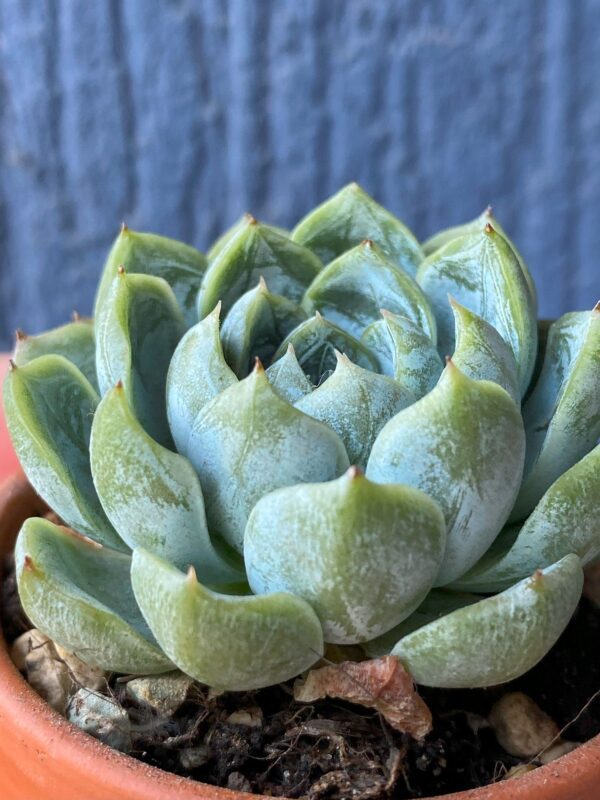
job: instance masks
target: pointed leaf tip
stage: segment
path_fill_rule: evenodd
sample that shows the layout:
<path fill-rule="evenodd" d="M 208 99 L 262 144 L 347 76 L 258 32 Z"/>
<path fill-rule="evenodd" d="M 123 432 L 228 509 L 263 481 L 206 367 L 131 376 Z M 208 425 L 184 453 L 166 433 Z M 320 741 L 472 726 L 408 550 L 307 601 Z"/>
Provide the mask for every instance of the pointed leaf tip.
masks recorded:
<path fill-rule="evenodd" d="M 364 476 L 364 472 L 356 465 L 351 465 L 345 474 L 350 480 L 354 480 L 360 478 Z"/>
<path fill-rule="evenodd" d="M 82 320 L 80 313 L 76 310 L 74 309 L 71 314 L 71 318 L 73 322 L 78 322 Z"/>
<path fill-rule="evenodd" d="M 600 299 L 595 305 L 592 310 L 595 312 L 600 312 Z"/>
<path fill-rule="evenodd" d="M 17 342 L 25 340 L 27 338 L 27 334 L 21 329 L 16 329 L 15 335 Z"/>
<path fill-rule="evenodd" d="M 126 274 L 125 266 L 122 264 L 120 264 L 117 269 L 118 275 L 123 276 Z"/>
<path fill-rule="evenodd" d="M 490 205 L 488 205 L 483 212 L 485 217 L 489 219 L 493 217 L 493 207 Z"/>
<path fill-rule="evenodd" d="M 256 374 L 260 374 L 265 372 L 264 367 L 260 357 L 256 356 L 255 355 L 255 360 L 253 372 Z"/>
<path fill-rule="evenodd" d="M 258 222 L 256 218 L 251 213 L 247 212 L 244 214 L 244 218 L 249 225 L 256 225 Z"/>
<path fill-rule="evenodd" d="M 189 565 L 186 576 L 186 581 L 189 586 L 194 585 L 198 583 L 196 571 L 193 565 Z"/>
<path fill-rule="evenodd" d="M 495 230 L 491 223 L 487 222 L 483 231 L 487 234 L 494 234 Z"/>
<path fill-rule="evenodd" d="M 368 248 L 372 248 L 374 244 L 372 240 L 367 238 L 362 240 L 361 245 L 364 247 Z"/>
<path fill-rule="evenodd" d="M 24 569 L 31 572 L 34 572 L 36 568 L 35 567 L 33 560 L 30 555 L 26 554 L 24 558 Z"/>
<path fill-rule="evenodd" d="M 129 230 L 127 225 L 125 221 L 122 221 L 121 224 L 120 228 L 120 232 L 121 234 L 125 233 Z"/>
<path fill-rule="evenodd" d="M 268 292 L 268 287 L 266 282 L 262 274 L 259 278 L 258 287 L 257 287 L 259 291 Z"/>
<path fill-rule="evenodd" d="M 14 360 L 12 359 L 13 358 L 9 359 L 9 371 L 11 371 L 12 372 L 17 370 L 17 366 Z"/>
<path fill-rule="evenodd" d="M 120 390 L 124 389 L 123 388 L 123 382 L 122 380 L 118 380 L 115 386 L 115 389 Z"/>

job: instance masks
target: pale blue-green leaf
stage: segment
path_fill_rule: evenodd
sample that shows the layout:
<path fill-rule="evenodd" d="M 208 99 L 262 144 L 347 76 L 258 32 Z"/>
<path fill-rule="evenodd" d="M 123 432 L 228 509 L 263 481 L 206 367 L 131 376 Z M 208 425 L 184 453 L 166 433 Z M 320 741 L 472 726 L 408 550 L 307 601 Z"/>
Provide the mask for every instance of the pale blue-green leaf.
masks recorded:
<path fill-rule="evenodd" d="M 443 362 L 433 342 L 420 327 L 405 317 L 395 315 L 385 310 L 381 310 L 381 318 L 367 327 L 360 340 L 377 359 L 379 370 L 382 374 L 390 376 L 401 382 L 413 395 L 418 400 L 433 389 L 439 378 L 443 369 Z"/>
<path fill-rule="evenodd" d="M 377 371 L 377 361 L 374 355 L 360 342 L 337 326 L 325 319 L 317 311 L 315 315 L 298 326 L 288 335 L 274 355 L 274 360 L 281 358 L 286 352 L 290 344 L 293 346 L 299 363 L 314 385 L 318 385 L 322 379 L 332 373 L 337 364 L 336 350 L 345 354 L 355 363 L 364 368 L 373 371 Z"/>
<path fill-rule="evenodd" d="M 436 325 L 434 315 L 423 292 L 413 278 L 384 255 L 383 251 L 369 239 L 347 251 L 326 266 L 316 277 L 306 291 L 302 305 L 309 314 L 319 311 L 329 320 L 356 338 L 360 338 L 366 327 L 378 319 L 382 308 L 407 317 L 422 329 L 435 343 L 436 335 Z"/>
<path fill-rule="evenodd" d="M 54 511 L 72 527 L 103 543 L 123 550 L 127 549 L 104 514 L 93 484 L 89 460 L 89 445 L 92 420 L 99 398 L 92 386 L 72 363 L 62 356 L 46 355 L 35 359 L 24 366 L 11 369 L 4 382 L 4 410 L 13 445 L 28 478 L 35 489 Z"/>
<path fill-rule="evenodd" d="M 373 484 L 354 467 L 336 481 L 292 486 L 275 491 L 262 498 L 252 510 L 244 539 L 244 556 L 250 584 L 256 594 L 287 591 L 306 600 L 316 612 L 322 624 L 325 640 L 334 643 L 351 644 L 371 639 L 399 622 L 415 609 L 429 590 L 441 564 L 445 542 L 445 522 L 439 506 L 420 491 L 403 486 Z"/>
<path fill-rule="evenodd" d="M 460 609 L 424 626 L 400 640 L 392 652 L 397 656 L 419 684 L 444 688 L 472 688 L 493 686 L 515 679 L 533 667 L 552 647 L 568 623 L 580 598 L 583 582 L 583 573 L 578 557 L 572 554 L 498 595 Z"/>
<path fill-rule="evenodd" d="M 455 349 L 452 359 L 455 365 L 469 377 L 476 380 L 489 380 L 497 383 L 508 392 L 517 405 L 520 405 L 521 398 L 516 363 L 512 350 L 495 328 L 478 315 L 469 310 L 453 299 L 449 299 L 455 319 Z"/>
<path fill-rule="evenodd" d="M 190 329 L 183 337 L 176 348 L 169 366 L 166 391 L 167 401 L 167 414 L 171 432 L 178 451 L 187 456 L 187 445 L 194 421 L 207 402 L 225 389 L 237 382 L 237 378 L 225 361 L 219 332 L 220 302 L 212 312 Z"/>
<path fill-rule="evenodd" d="M 306 313 L 295 303 L 280 295 L 272 294 L 268 289 L 265 281 L 261 278 L 257 287 L 245 293 L 234 303 L 223 324 L 221 331 L 221 340 L 226 361 L 239 378 L 246 377 L 257 356 L 264 363 L 270 362 L 282 340 L 298 325 L 306 319 Z"/>
<path fill-rule="evenodd" d="M 98 389 L 95 362 L 95 342 L 93 321 L 89 319 L 77 318 L 71 322 L 56 328 L 44 332 L 38 335 L 26 335 L 21 331 L 17 331 L 17 339 L 13 359 L 17 366 L 23 366 L 39 356 L 52 354 L 63 356 L 72 362 L 82 373 L 96 390 Z"/>
<path fill-rule="evenodd" d="M 600 306 L 590 312 L 573 312 L 562 317 L 550 327 L 543 367 L 536 386 L 525 404 L 523 410 L 527 439 L 527 449 L 523 484 L 512 515 L 513 520 L 523 520 L 549 487 L 560 475 L 583 457 L 596 443 L 600 436 Z"/>
<path fill-rule="evenodd" d="M 313 385 L 300 366 L 296 357 L 293 345 L 289 344 L 285 353 L 267 369 L 266 374 L 271 384 L 285 400 L 293 404 L 306 395 L 313 391 Z"/>
<path fill-rule="evenodd" d="M 250 690 L 270 686 L 289 679 L 307 669 L 319 659 L 323 652 L 323 637 L 318 618 L 308 604 L 293 595 L 280 593 L 266 596 L 237 596 L 214 593 L 198 583 L 193 572 L 184 575 L 167 562 L 139 548 L 133 555 L 132 582 L 137 602 L 162 649 L 183 672 L 216 689 L 233 691 Z"/>
<path fill-rule="evenodd" d="M 207 526 L 202 493 L 197 475 L 187 459 L 159 445 L 144 431 L 132 412 L 123 389 L 118 387 L 106 394 L 97 408 L 92 428 L 90 451 L 93 479 L 104 510 L 119 534 L 131 548 L 142 547 L 165 558 L 182 570 L 192 564 L 204 582 L 214 585 L 244 580 L 243 567 L 238 564 L 237 569 L 224 561 L 211 542 Z"/>
<path fill-rule="evenodd" d="M 198 298 L 198 312 L 201 319 L 212 310 L 218 301 L 222 302 L 225 316 L 238 298 L 258 283 L 261 275 L 274 294 L 282 295 L 295 302 L 300 302 L 305 290 L 323 266 L 320 260 L 309 250 L 300 246 L 271 226 L 260 224 L 248 214 L 238 225 L 233 234 L 224 245 L 219 247 L 204 276 Z"/>
<path fill-rule="evenodd" d="M 350 183 L 302 219 L 291 234 L 292 239 L 314 251 L 324 263 L 328 263 L 365 239 L 373 240 L 392 261 L 413 277 L 423 256 L 419 243 L 410 230 L 396 217 L 376 202 L 357 183 Z"/>
<path fill-rule="evenodd" d="M 205 501 L 209 530 L 219 533 L 241 553 L 245 526 L 250 512 L 260 497 L 277 488 L 297 483 L 330 480 L 339 476 L 350 465 L 341 439 L 329 427 L 295 409 L 272 388 L 260 363 L 246 379 L 228 388 L 206 405 L 196 420 L 188 444 L 188 456 L 199 475 Z"/>
<path fill-rule="evenodd" d="M 482 232 L 472 233 L 453 240 L 427 258 L 419 268 L 417 279 L 432 305 L 438 325 L 438 348 L 442 356 L 450 355 L 455 349 L 454 319 L 448 299 L 449 294 L 491 324 L 511 347 L 517 363 L 521 397 L 529 385 L 537 354 L 537 331 L 535 306 L 518 260 L 505 238 L 488 224 Z"/>
<path fill-rule="evenodd" d="M 105 301 L 105 310 L 96 327 L 97 359 L 97 371 L 101 394 L 105 393 L 121 381 L 135 414 L 147 432 L 159 443 L 171 447 L 172 441 L 166 414 L 166 376 L 173 353 L 185 330 L 184 322 L 173 292 L 164 279 L 141 274 L 129 274 L 120 270 Z"/>
<path fill-rule="evenodd" d="M 391 378 L 364 369 L 354 364 L 344 355 L 337 352 L 337 363 L 334 373 L 311 393 L 306 395 L 295 403 L 296 407 L 308 415 L 325 423 L 337 433 L 343 442 L 351 464 L 365 469 L 373 443 L 386 422 L 402 409 L 414 402 L 415 398 L 398 382 Z"/>
<path fill-rule="evenodd" d="M 107 670 L 126 673 L 161 673 L 173 666 L 158 647 L 136 604 L 130 582 L 130 556 L 103 546 L 41 518 L 29 518 L 22 527 L 15 549 L 15 566 L 20 599 L 26 614 L 34 625 L 53 640 L 86 663 Z"/>
<path fill-rule="evenodd" d="M 448 584 L 463 575 L 486 551 L 505 523 L 518 491 L 524 462 L 525 440 L 522 420 L 517 406 L 502 388 L 488 381 L 474 381 L 464 375 L 450 361 L 435 388 L 419 401 L 398 413 L 382 430 L 373 447 L 366 473 L 374 481 L 407 484 L 420 489 L 440 503 L 448 526 L 448 540 L 443 564 L 436 582 L 438 586 Z"/>

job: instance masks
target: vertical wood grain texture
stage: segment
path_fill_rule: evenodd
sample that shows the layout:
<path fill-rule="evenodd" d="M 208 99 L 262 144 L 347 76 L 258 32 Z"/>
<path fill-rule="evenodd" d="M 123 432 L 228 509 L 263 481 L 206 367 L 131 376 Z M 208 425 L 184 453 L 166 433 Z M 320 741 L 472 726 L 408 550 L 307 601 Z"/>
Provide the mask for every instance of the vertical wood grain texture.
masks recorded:
<path fill-rule="evenodd" d="M 503 0 L 435 0 L 14 0 L 0 0 L 0 346 L 7 346 L 17 325 L 34 332 L 66 319 L 75 304 L 82 313 L 91 311 L 94 286 L 106 251 L 122 218 L 131 226 L 178 237 L 205 249 L 218 232 L 246 210 L 286 227 L 344 183 L 355 178 L 423 237 L 441 227 L 471 218 L 490 202 L 522 249 L 539 284 L 542 315 L 556 315 L 567 309 L 590 307 L 600 293 L 600 2 L 596 0 Z"/>

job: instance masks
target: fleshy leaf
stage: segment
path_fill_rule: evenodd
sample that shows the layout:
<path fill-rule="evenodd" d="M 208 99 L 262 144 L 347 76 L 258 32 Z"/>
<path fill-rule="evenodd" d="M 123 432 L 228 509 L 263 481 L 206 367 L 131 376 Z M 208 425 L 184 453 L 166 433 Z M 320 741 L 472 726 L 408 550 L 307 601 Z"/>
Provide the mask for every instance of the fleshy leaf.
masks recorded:
<path fill-rule="evenodd" d="M 240 219 L 229 228 L 223 232 L 213 244 L 207 254 L 207 259 L 209 263 L 215 260 L 228 244 L 235 239 L 236 235 L 246 226 L 256 221 L 251 213 L 244 213 Z M 283 236 L 289 237 L 289 231 L 279 226 L 270 225 L 269 227 Z"/>
<path fill-rule="evenodd" d="M 143 429 L 132 412 L 123 389 L 118 387 L 106 394 L 96 410 L 92 430 L 90 453 L 94 482 L 105 512 L 120 535 L 131 548 L 142 547 L 165 558 L 181 569 L 193 566 L 204 581 L 212 585 L 243 580 L 243 568 L 228 565 L 214 548 L 208 532 L 202 493 L 197 475 L 189 461 L 156 443 Z"/>
<path fill-rule="evenodd" d="M 584 566 L 600 554 L 600 445 L 597 445 L 589 454 L 559 477 L 550 487 L 516 535 L 506 537 L 506 544 L 499 552 L 495 547 L 457 583 L 470 590 L 490 592 L 502 590 L 539 568 L 543 568 L 555 562 L 569 553 L 576 553 Z"/>
<path fill-rule="evenodd" d="M 73 363 L 97 391 L 97 382 L 95 362 L 95 346 L 94 329 L 92 320 L 77 317 L 72 322 L 44 332 L 38 335 L 26 335 L 21 331 L 17 331 L 17 339 L 13 359 L 17 366 L 21 367 L 40 356 L 53 354 L 63 356 Z"/>
<path fill-rule="evenodd" d="M 398 625 L 372 640 L 361 644 L 362 648 L 370 658 L 376 658 L 389 654 L 400 639 L 427 624 L 458 609 L 482 600 L 480 595 L 444 589 L 433 589 L 414 612 Z"/>
<path fill-rule="evenodd" d="M 201 319 L 210 312 L 218 301 L 222 301 L 224 314 L 227 314 L 232 306 L 243 294 L 256 285 L 262 276 L 274 294 L 282 295 L 296 303 L 300 302 L 305 290 L 323 266 L 311 251 L 300 246 L 271 226 L 260 224 L 248 214 L 240 223 L 226 245 L 219 248 L 216 257 L 211 261 L 203 279 L 198 298 L 198 312 Z"/>
<path fill-rule="evenodd" d="M 423 257 L 418 241 L 407 227 L 396 217 L 376 202 L 357 183 L 350 183 L 303 218 L 292 232 L 292 239 L 315 252 L 324 263 L 328 263 L 366 239 L 371 239 L 381 248 L 388 258 L 410 275 L 414 276 Z"/>
<path fill-rule="evenodd" d="M 94 315 L 98 325 L 106 312 L 105 304 L 108 300 L 113 282 L 118 273 L 119 266 L 123 266 L 128 273 L 140 273 L 164 279 L 172 289 L 184 316 L 187 327 L 196 322 L 196 298 L 206 266 L 206 257 L 194 248 L 176 240 L 154 234 L 135 232 L 123 226 L 110 251 L 106 261 L 96 298 Z"/>
<path fill-rule="evenodd" d="M 568 623 L 580 598 L 583 582 L 583 574 L 578 557 L 571 554 L 544 570 L 538 572 L 502 593 L 453 612 L 420 628 L 399 641 L 393 651 L 419 684 L 444 688 L 470 688 L 487 687 L 513 680 L 533 667 L 552 647 Z"/>
<path fill-rule="evenodd" d="M 306 313 L 296 304 L 281 295 L 272 295 L 262 277 L 257 287 L 245 293 L 233 305 L 222 326 L 221 333 L 224 354 L 227 362 L 239 378 L 246 377 L 257 356 L 265 363 L 269 362 L 283 339 L 298 325 L 306 319 Z"/>
<path fill-rule="evenodd" d="M 29 518 L 22 527 L 15 550 L 15 564 L 20 599 L 26 613 L 35 626 L 60 645 L 86 663 L 107 670 L 126 673 L 160 673 L 173 666 L 157 646 L 137 606 L 130 584 L 130 556 L 105 547 L 73 532 L 40 518 Z"/>
<path fill-rule="evenodd" d="M 13 445 L 30 482 L 38 493 L 59 516 L 72 527 L 103 543 L 123 550 L 127 549 L 114 530 L 103 511 L 93 484 L 89 460 L 89 445 L 92 420 L 99 398 L 92 386 L 72 363 L 62 356 L 46 355 L 39 357 L 22 367 L 16 367 L 10 370 L 5 380 L 3 393 L 5 414 Z"/>
<path fill-rule="evenodd" d="M 523 414 L 527 436 L 527 449 L 523 484 L 511 518 L 516 521 L 524 519 L 554 480 L 584 456 L 596 443 L 600 435 L 600 305 L 590 312 L 570 312 L 558 320 L 550 327 L 543 366 L 538 382 L 524 406 Z"/>
<path fill-rule="evenodd" d="M 334 371 L 337 361 L 336 350 L 345 354 L 355 363 L 364 368 L 373 371 L 377 369 L 377 360 L 363 344 L 337 326 L 322 317 L 318 311 L 314 316 L 299 325 L 288 335 L 275 354 L 274 361 L 285 354 L 290 344 L 294 347 L 298 362 L 313 384 L 318 385 L 322 378 Z"/>
<path fill-rule="evenodd" d="M 504 237 L 488 224 L 482 232 L 469 234 L 451 241 L 424 261 L 418 270 L 417 281 L 425 292 L 435 313 L 438 329 L 438 348 L 442 356 L 451 354 L 455 350 L 454 320 L 448 296 L 452 296 L 495 328 L 511 348 L 516 359 L 521 397 L 525 393 L 530 381 L 537 355 L 537 330 L 535 306 L 516 255 Z"/>
<path fill-rule="evenodd" d="M 205 406 L 195 422 L 188 444 L 188 455 L 200 478 L 205 501 L 207 517 L 210 530 L 221 534 L 230 544 L 241 552 L 245 526 L 251 509 L 262 496 L 275 489 L 295 483 L 323 481 L 338 477 L 350 464 L 341 439 L 329 427 L 297 410 L 282 398 L 271 386 L 259 361 L 254 371 L 245 379 L 227 389 Z"/>
<path fill-rule="evenodd" d="M 450 360 L 436 387 L 418 402 L 400 412 L 384 427 L 374 444 L 366 473 L 374 481 L 408 484 L 422 490 L 441 505 L 448 527 L 448 539 L 443 565 L 436 582 L 438 586 L 452 582 L 466 572 L 486 551 L 505 523 L 519 488 L 524 459 L 525 439 L 522 420 L 518 409 L 507 393 L 493 382 L 470 380 Z"/>
<path fill-rule="evenodd" d="M 386 310 L 382 310 L 380 319 L 368 326 L 360 340 L 377 359 L 379 370 L 382 374 L 390 376 L 401 382 L 413 395 L 418 400 L 429 392 L 436 384 L 443 369 L 443 363 L 433 342 L 415 323 L 405 317 L 395 315 Z"/>
<path fill-rule="evenodd" d="M 495 217 L 489 205 L 480 216 L 473 220 L 464 224 L 445 229 L 435 234 L 420 245 L 426 258 L 433 253 L 439 250 L 451 241 L 466 235 L 478 233 L 484 230 L 487 224 L 491 224 L 497 232 L 504 237 L 514 252 L 518 260 L 535 307 L 537 306 L 537 296 L 535 284 L 522 256 L 512 240 Z"/>
<path fill-rule="evenodd" d="M 300 366 L 296 357 L 293 345 L 289 344 L 286 352 L 266 370 L 266 374 L 271 384 L 288 402 L 293 404 L 306 395 L 313 391 L 313 385 Z"/>
<path fill-rule="evenodd" d="M 329 425 L 342 439 L 351 463 L 364 469 L 374 442 L 384 424 L 399 411 L 414 402 L 415 398 L 396 381 L 391 378 L 364 369 L 352 363 L 348 357 L 338 352 L 336 369 L 333 374 L 311 393 L 306 395 L 296 402 L 295 406 L 308 415 Z"/>
<path fill-rule="evenodd" d="M 272 492 L 259 500 L 249 518 L 244 541 L 244 556 L 250 585 L 256 594 L 287 591 L 306 600 L 316 612 L 322 624 L 325 640 L 332 643 L 351 644 L 371 639 L 398 623 L 417 607 L 431 587 L 441 564 L 445 542 L 445 522 L 439 506 L 420 491 L 403 486 L 373 484 L 352 466 L 347 473 L 336 481 L 291 486 Z"/>
<path fill-rule="evenodd" d="M 291 678 L 311 666 L 323 653 L 322 631 L 314 611 L 300 598 L 281 593 L 259 597 L 224 595 L 209 590 L 199 583 L 192 571 L 186 576 L 167 562 L 142 549 L 134 551 L 132 569 L 132 584 L 138 604 L 163 650 L 182 671 L 199 681 L 221 690 L 249 690 L 269 686 Z"/>
<path fill-rule="evenodd" d="M 221 304 L 219 303 L 211 313 L 186 332 L 176 348 L 170 363 L 167 378 L 167 411 L 170 428 L 178 451 L 187 456 L 187 445 L 194 421 L 204 406 L 214 397 L 237 381 L 235 374 L 227 364 L 225 360 L 219 333 L 219 324 Z"/>
<path fill-rule="evenodd" d="M 521 396 L 517 372 L 517 365 L 512 350 L 492 325 L 451 298 L 450 302 L 455 320 L 455 349 L 452 359 L 455 365 L 469 377 L 476 380 L 489 380 L 497 383 L 505 389 L 518 406 Z"/>
<path fill-rule="evenodd" d="M 96 332 L 97 352 L 97 373 L 102 395 L 121 381 L 136 416 L 147 432 L 157 441 L 166 446 L 173 446 L 166 413 L 166 377 L 172 355 L 185 330 L 182 316 L 172 291 L 163 279 L 141 274 L 128 275 L 122 269 L 115 279 L 110 293 L 106 298 L 105 312 L 98 323 Z"/>
<path fill-rule="evenodd" d="M 414 279 L 386 257 L 381 249 L 370 240 L 366 240 L 357 246 L 343 253 L 320 272 L 304 294 L 303 306 L 309 314 L 318 310 L 329 320 L 356 338 L 360 338 L 367 326 L 378 319 L 382 308 L 407 317 L 421 328 L 434 342 L 436 337 L 436 325 L 434 315 L 424 294 Z"/>

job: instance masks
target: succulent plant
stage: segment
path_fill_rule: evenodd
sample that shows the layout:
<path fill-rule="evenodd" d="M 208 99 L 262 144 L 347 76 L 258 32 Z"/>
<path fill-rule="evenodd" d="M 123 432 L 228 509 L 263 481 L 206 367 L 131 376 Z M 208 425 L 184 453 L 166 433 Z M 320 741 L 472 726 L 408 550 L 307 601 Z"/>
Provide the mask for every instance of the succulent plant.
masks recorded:
<path fill-rule="evenodd" d="M 550 326 L 545 346 L 539 345 L 535 289 L 522 257 L 488 210 L 473 222 L 441 232 L 421 246 L 406 227 L 353 183 L 310 213 L 290 233 L 245 216 L 204 255 L 176 241 L 123 228 L 107 257 L 91 321 L 79 320 L 35 337 L 19 333 L 14 362 L 3 389 L 6 415 L 14 445 L 30 482 L 66 524 L 31 518 L 23 525 L 16 547 L 17 579 L 24 609 L 37 627 L 88 663 L 119 672 L 150 674 L 177 667 L 199 681 L 227 691 L 264 687 L 295 676 L 321 659 L 325 643 L 362 646 L 365 654 L 394 654 L 420 684 L 444 687 L 487 686 L 509 680 L 533 666 L 556 641 L 579 601 L 583 566 L 600 553 L 600 309 L 568 313 Z"/>

